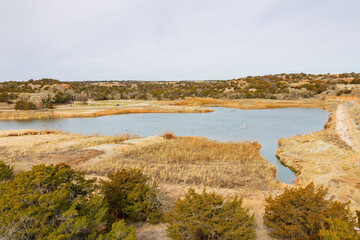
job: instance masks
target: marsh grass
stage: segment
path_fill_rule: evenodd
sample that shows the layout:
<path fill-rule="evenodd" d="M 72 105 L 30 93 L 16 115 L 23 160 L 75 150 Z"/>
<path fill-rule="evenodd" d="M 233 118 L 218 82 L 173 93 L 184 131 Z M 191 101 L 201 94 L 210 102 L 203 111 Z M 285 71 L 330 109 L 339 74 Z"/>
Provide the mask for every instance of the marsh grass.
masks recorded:
<path fill-rule="evenodd" d="M 189 163 L 194 164 L 198 164 L 212 162 L 225 162 L 230 161 L 243 163 L 249 161 L 253 161 L 258 154 L 258 150 L 260 149 L 260 144 L 253 142 L 228 142 L 224 143 L 208 140 L 204 138 L 184 137 L 162 143 L 154 144 L 148 146 L 135 148 L 128 151 L 123 155 L 124 158 L 135 159 L 139 159 L 149 161 L 156 158 L 158 163 L 172 163 L 185 164 Z"/>
<path fill-rule="evenodd" d="M 153 180 L 157 182 L 177 184 L 183 183 L 219 187 L 226 187 L 230 188 L 241 187 L 263 189 L 272 189 L 277 187 L 277 181 L 275 177 L 276 170 L 274 166 L 270 164 L 260 156 L 259 151 L 260 145 L 255 142 L 232 142 L 222 143 L 214 141 L 210 141 L 204 138 L 184 137 L 178 137 L 161 142 L 144 146 L 132 146 L 118 154 L 103 160 L 97 164 L 89 165 L 81 169 L 91 174 L 105 175 L 107 173 L 118 169 L 127 168 L 138 168 Z"/>
<path fill-rule="evenodd" d="M 208 98 L 191 98 L 189 97 L 184 100 L 180 100 L 175 102 L 174 105 L 181 106 L 196 106 L 211 105 L 215 105 L 224 106 L 229 104 L 229 101 L 220 99 Z"/>
<path fill-rule="evenodd" d="M 277 182 L 275 178 L 276 168 L 261 157 L 259 153 L 260 145 L 255 142 L 229 142 L 223 143 L 199 137 L 177 137 L 171 133 L 163 133 L 163 140 L 159 139 L 155 142 L 136 144 L 121 144 L 125 140 L 138 137 L 129 134 L 114 136 L 100 136 L 96 135 L 88 136 L 58 132 L 54 134 L 40 135 L 29 135 L 0 138 L 0 158 L 6 162 L 15 164 L 16 169 L 20 169 L 41 163 L 53 163 L 66 162 L 76 169 L 82 170 L 87 174 L 93 174 L 104 176 L 118 169 L 127 168 L 135 168 L 139 169 L 153 180 L 160 183 L 206 185 L 204 186 L 235 188 L 240 187 L 263 189 L 272 189 L 277 187 Z"/>
<path fill-rule="evenodd" d="M 85 148 L 99 145 L 110 144 L 118 144 L 130 139 L 135 139 L 141 137 L 138 135 L 132 135 L 128 133 L 124 133 L 126 134 L 118 135 L 106 136 L 94 135 L 84 136 L 80 135 L 78 139 L 82 139 L 78 143 L 71 145 L 69 150 L 72 150 Z"/>

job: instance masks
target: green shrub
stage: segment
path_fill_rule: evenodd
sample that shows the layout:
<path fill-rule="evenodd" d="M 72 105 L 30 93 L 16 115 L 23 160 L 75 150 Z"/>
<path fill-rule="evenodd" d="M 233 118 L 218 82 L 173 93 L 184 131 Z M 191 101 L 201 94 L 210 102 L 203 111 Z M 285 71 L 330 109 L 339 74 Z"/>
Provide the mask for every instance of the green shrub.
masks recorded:
<path fill-rule="evenodd" d="M 127 219 L 135 221 L 144 221 L 157 222 L 161 217 L 161 204 L 157 196 L 156 184 L 154 182 L 151 186 L 147 184 L 147 178 L 142 174 L 140 170 L 130 169 L 123 169 L 115 172 L 115 173 L 108 175 L 109 181 L 101 181 L 101 189 L 105 200 L 108 204 L 110 223 L 115 222 L 120 219 Z"/>
<path fill-rule="evenodd" d="M 55 166 L 35 165 L 30 171 L 18 173 L 12 180 L 0 185 L 0 239 L 66 239 L 95 239 L 98 229 L 105 225 L 104 218 L 105 220 L 107 210 L 101 197 L 93 194 L 95 187 L 95 180 L 85 180 L 83 173 L 73 170 L 68 166 L 64 164 L 59 164 Z"/>
<path fill-rule="evenodd" d="M 34 103 L 20 99 L 20 100 L 17 101 L 15 105 L 15 110 L 36 110 L 36 105 Z"/>
<path fill-rule="evenodd" d="M 13 176 L 13 167 L 11 167 L 7 165 L 2 161 L 0 161 L 0 182 L 5 182 L 3 181 L 10 180 Z"/>
<path fill-rule="evenodd" d="M 168 222 L 167 233 L 168 237 L 179 240 L 186 239 L 205 239 L 212 240 L 219 239 L 223 240 L 242 239 L 255 239 L 255 233 L 253 228 L 254 222 L 254 216 L 249 216 L 249 210 L 242 207 L 242 200 L 236 197 L 230 200 L 225 201 L 223 197 L 214 193 L 206 193 L 205 189 L 201 194 L 197 194 L 191 187 L 183 200 L 179 199 L 175 202 L 173 211 L 166 218 Z"/>
<path fill-rule="evenodd" d="M 351 84 L 360 84 L 360 78 L 356 78 L 349 83 Z"/>
<path fill-rule="evenodd" d="M 266 199 L 267 204 L 265 208 L 264 221 L 265 225 L 270 229 L 270 236 L 280 239 L 319 239 L 318 234 L 323 224 L 327 230 L 328 227 L 327 222 L 328 219 L 337 218 L 346 221 L 351 221 L 351 216 L 350 211 L 348 208 L 348 203 L 342 203 L 335 201 L 325 199 L 327 190 L 322 187 L 316 188 L 312 182 L 307 186 L 298 188 L 286 189 L 283 194 L 279 195 L 274 198 L 271 196 Z"/>
<path fill-rule="evenodd" d="M 97 240 L 136 240 L 136 236 L 135 229 L 132 225 L 130 228 L 127 227 L 125 222 L 124 220 L 120 220 L 120 221 L 113 223 L 110 232 L 107 233 L 98 237 Z"/>
<path fill-rule="evenodd" d="M 354 222 L 349 222 L 339 219 L 328 219 L 327 222 L 328 227 L 326 228 L 323 226 L 319 233 L 320 239 L 325 240 L 359 240 L 360 236 L 358 235 L 354 229 Z"/>

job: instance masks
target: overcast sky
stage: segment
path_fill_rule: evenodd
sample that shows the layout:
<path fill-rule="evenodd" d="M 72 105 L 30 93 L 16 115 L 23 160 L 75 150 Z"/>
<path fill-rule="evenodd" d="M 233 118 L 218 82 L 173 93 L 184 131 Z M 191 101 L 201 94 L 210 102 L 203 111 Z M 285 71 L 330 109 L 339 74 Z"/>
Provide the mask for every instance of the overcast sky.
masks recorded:
<path fill-rule="evenodd" d="M 360 72 L 360 0 L 354 0 L 113 0 L 0 0 L 0 81 L 37 79 L 46 77 L 62 80 L 169 80 L 230 79 L 250 75 L 303 72 L 310 73 Z"/>

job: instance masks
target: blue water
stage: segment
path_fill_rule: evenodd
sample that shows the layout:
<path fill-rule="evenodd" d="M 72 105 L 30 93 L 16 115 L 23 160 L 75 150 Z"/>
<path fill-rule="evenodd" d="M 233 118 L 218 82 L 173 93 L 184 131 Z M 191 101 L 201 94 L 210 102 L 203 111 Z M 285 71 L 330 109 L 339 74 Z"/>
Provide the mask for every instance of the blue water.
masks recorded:
<path fill-rule="evenodd" d="M 324 125 L 328 118 L 328 112 L 320 109 L 310 108 L 291 108 L 256 110 L 244 110 L 224 108 L 212 108 L 216 112 L 208 113 L 178 113 L 174 114 L 162 113 L 152 113 L 108 116 L 93 118 L 73 118 L 42 120 L 20 121 L 0 121 L 0 129 L 22 129 L 26 128 L 37 129 L 57 129 L 74 133 L 107 135 L 122 134 L 126 132 L 143 136 L 159 135 L 167 131 L 172 132 L 176 135 L 181 136 L 203 136 L 221 141 L 235 141 L 244 140 L 257 141 L 262 145 L 261 152 L 262 156 L 277 167 L 277 179 L 286 183 L 292 183 L 296 178 L 293 172 L 288 168 L 283 166 L 275 156 L 275 152 L 278 146 L 277 142 L 279 138 L 283 138 L 295 135 L 304 134 L 322 130 Z"/>

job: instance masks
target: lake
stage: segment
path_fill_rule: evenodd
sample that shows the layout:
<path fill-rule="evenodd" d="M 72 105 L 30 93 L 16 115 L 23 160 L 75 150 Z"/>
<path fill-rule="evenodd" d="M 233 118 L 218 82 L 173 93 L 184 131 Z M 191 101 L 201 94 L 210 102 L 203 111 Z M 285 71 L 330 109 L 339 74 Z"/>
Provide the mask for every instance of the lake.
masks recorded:
<path fill-rule="evenodd" d="M 255 110 L 244 110 L 218 107 L 220 108 L 210 108 L 216 111 L 209 113 L 155 113 L 120 115 L 116 115 L 93 118 L 72 118 L 41 120 L 19 121 L 0 121 L 0 129 L 4 130 L 9 129 L 57 129 L 74 133 L 107 135 L 122 134 L 128 132 L 132 134 L 138 134 L 142 136 L 160 135 L 166 131 L 172 132 L 176 135 L 181 136 L 204 136 L 210 139 L 215 139 L 219 141 L 239 141 L 243 140 L 256 141 L 262 145 L 261 152 L 262 156 L 277 167 L 277 179 L 286 183 L 292 183 L 296 178 L 293 172 L 279 162 L 275 155 L 278 139 L 322 130 L 325 123 L 328 119 L 328 112 L 320 109 L 312 108 L 290 108 Z"/>

